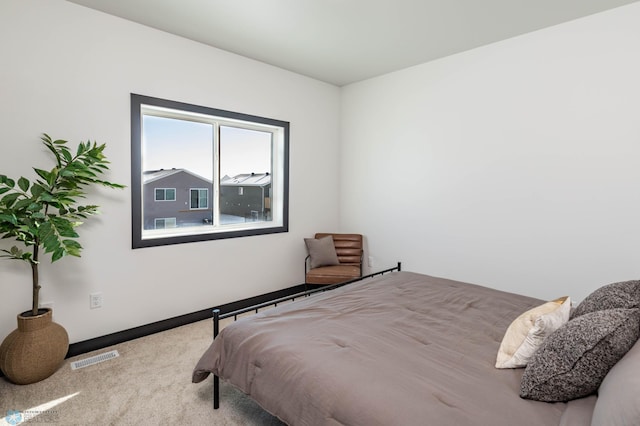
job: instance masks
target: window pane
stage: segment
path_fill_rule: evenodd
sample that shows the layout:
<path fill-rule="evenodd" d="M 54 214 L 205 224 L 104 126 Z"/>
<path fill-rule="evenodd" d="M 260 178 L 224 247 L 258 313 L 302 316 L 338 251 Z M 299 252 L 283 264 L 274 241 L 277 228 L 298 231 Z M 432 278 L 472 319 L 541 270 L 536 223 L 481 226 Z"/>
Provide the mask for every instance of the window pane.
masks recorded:
<path fill-rule="evenodd" d="M 162 217 L 171 217 L 176 219 L 175 227 L 211 226 L 211 221 L 207 222 L 212 216 L 212 212 L 201 212 L 194 214 L 184 208 L 190 197 L 189 188 L 194 186 L 201 187 L 206 186 L 213 187 L 213 125 L 209 123 L 144 114 L 143 119 L 142 144 L 144 153 L 143 162 L 143 213 L 144 229 L 154 229 L 153 218 Z M 155 186 L 155 200 L 177 201 L 182 197 L 182 203 L 149 203 L 146 189 L 149 184 Z"/>
<path fill-rule="evenodd" d="M 200 208 L 207 208 L 208 206 L 208 190 L 204 189 L 198 191 L 199 195 L 199 199 L 198 206 Z"/>
<path fill-rule="evenodd" d="M 270 132 L 259 131 L 236 127 L 224 126 L 220 126 L 220 176 L 224 178 L 224 176 L 234 177 L 240 174 L 249 174 L 254 173 L 258 174 L 271 173 L 271 167 L 272 137 Z"/>
<path fill-rule="evenodd" d="M 228 223 L 266 221 L 271 221 L 270 208 L 270 194 L 272 174 L 272 133 L 268 132 L 228 126 L 220 126 L 220 203 L 221 223 Z"/>
<path fill-rule="evenodd" d="M 143 123 L 142 146 L 144 155 L 142 159 L 143 172 L 155 170 L 165 170 L 182 169 L 187 170 L 205 179 L 211 179 L 213 175 L 213 128 L 212 124 L 179 119 L 143 114 Z"/>
<path fill-rule="evenodd" d="M 190 207 L 191 209 L 195 209 L 198 208 L 198 191 L 196 190 L 191 190 L 190 203 Z"/>

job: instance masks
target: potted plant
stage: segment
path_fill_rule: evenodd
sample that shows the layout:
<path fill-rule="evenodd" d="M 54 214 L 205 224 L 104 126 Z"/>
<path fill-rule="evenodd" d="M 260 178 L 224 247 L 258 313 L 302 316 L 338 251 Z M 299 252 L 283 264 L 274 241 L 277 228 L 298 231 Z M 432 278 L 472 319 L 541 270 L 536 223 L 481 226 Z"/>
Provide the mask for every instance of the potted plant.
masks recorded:
<path fill-rule="evenodd" d="M 38 177 L 33 183 L 24 177 L 14 180 L 0 173 L 0 238 L 15 238 L 25 249 L 16 246 L 0 250 L 0 257 L 23 261 L 30 265 L 32 280 L 32 308 L 18 315 L 18 328 L 6 337 L 0 347 L 0 368 L 11 381 L 20 384 L 32 383 L 43 379 L 54 373 L 65 358 L 68 348 L 68 336 L 64 328 L 53 322 L 51 309 L 39 309 L 39 266 L 42 254 L 50 254 L 52 263 L 68 255 L 80 257 L 82 246 L 77 242 L 78 235 L 75 228 L 86 218 L 98 213 L 98 205 L 80 205 L 78 200 L 86 197 L 86 186 L 97 184 L 113 188 L 123 188 L 125 186 L 99 179 L 100 175 L 107 171 L 109 163 L 103 153 L 106 145 L 88 142 L 80 142 L 75 150 L 69 149 L 65 140 L 54 140 L 45 133 L 40 140 L 53 155 L 55 165 L 50 171 L 33 167 Z"/>

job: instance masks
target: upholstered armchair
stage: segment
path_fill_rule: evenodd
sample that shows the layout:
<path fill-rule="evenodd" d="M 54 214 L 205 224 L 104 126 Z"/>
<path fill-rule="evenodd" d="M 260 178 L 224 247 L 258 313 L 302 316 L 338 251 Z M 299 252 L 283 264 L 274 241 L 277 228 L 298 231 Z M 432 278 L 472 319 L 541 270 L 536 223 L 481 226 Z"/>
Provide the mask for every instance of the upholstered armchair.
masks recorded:
<path fill-rule="evenodd" d="M 305 284 L 316 284 L 321 285 L 334 284 L 352 280 L 362 276 L 363 246 L 363 236 L 359 234 L 321 233 L 317 233 L 314 238 L 305 238 L 308 254 L 305 260 Z"/>

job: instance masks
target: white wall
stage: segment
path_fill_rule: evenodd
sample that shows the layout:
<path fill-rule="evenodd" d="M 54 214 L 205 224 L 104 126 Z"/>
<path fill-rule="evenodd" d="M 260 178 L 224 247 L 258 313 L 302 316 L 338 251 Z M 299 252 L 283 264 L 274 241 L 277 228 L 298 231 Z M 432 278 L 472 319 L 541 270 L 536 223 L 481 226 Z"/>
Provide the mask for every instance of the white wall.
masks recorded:
<path fill-rule="evenodd" d="M 478 283 L 548 299 L 567 293 L 579 301 L 601 284 L 640 277 L 640 166 L 640 3 L 634 4 L 351 85 L 343 88 L 341 227 L 366 234 L 370 253 L 380 268 L 401 260 L 407 270 Z"/>
<path fill-rule="evenodd" d="M 94 218 L 78 229 L 85 249 L 82 258 L 66 258 L 53 264 L 44 261 L 41 270 L 41 302 L 54 301 L 55 320 L 67 328 L 72 343 L 302 283 L 305 251 L 303 239 L 317 231 L 338 228 L 338 153 L 340 88 L 59 0 L 3 0 L 0 4 L 0 119 L 3 134 L 0 143 L 0 174 L 34 177 L 31 167 L 49 168 L 51 164 L 38 139 L 42 132 L 74 142 L 89 139 L 107 143 L 107 156 L 113 164 L 108 179 L 130 186 L 130 92 L 289 121 L 291 125 L 290 154 L 290 233 L 131 250 L 131 192 L 97 189 L 88 200 L 101 206 L 102 215 Z M 15 315 L 31 307 L 30 273 L 26 264 L 3 260 L 0 264 L 0 340 L 16 327 Z M 104 308 L 89 310 L 89 292 L 103 292 Z M 11 244 L 0 240 L 3 248 Z"/>

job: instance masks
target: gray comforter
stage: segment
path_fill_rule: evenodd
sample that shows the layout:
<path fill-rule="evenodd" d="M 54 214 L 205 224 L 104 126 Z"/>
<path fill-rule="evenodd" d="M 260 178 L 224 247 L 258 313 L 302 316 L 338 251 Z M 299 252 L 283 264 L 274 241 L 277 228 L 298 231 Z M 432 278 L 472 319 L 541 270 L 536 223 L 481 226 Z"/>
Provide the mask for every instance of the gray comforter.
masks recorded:
<path fill-rule="evenodd" d="M 231 383 L 250 396 L 269 412 L 291 425 L 536 425 L 588 425 L 595 397 L 567 403 L 545 403 L 521 399 L 518 394 L 523 369 L 501 370 L 494 368 L 497 351 L 507 327 L 519 314 L 539 304 L 541 300 L 469 284 L 407 272 L 394 273 L 319 294 L 242 319 L 226 327 L 202 356 L 193 373 L 193 382 L 201 382 L 212 372 Z"/>

